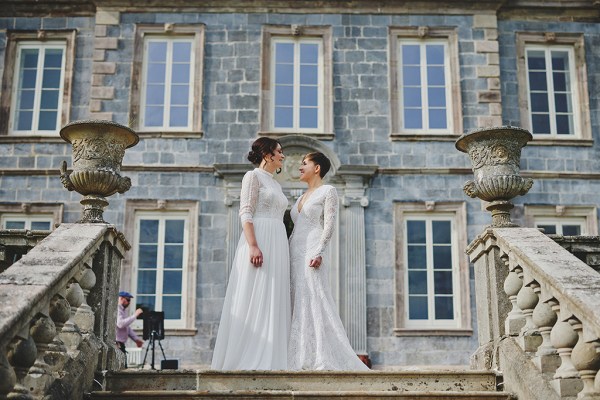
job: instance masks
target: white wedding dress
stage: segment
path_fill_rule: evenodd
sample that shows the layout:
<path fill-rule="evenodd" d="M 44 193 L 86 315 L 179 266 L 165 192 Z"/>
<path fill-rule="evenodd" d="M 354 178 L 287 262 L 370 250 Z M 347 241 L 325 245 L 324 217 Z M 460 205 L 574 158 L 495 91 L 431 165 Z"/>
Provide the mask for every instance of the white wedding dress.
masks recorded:
<path fill-rule="evenodd" d="M 243 179 L 240 200 L 240 216 L 242 223 L 249 221 L 253 223 L 257 243 L 263 254 L 263 267 L 255 267 L 250 263 L 249 248 L 244 233 L 240 237 L 233 264 L 227 289 L 213 356 L 211 368 L 219 370 L 287 370 L 287 348 L 291 318 L 290 301 L 290 279 L 288 243 L 283 218 L 288 202 L 279 184 L 271 174 L 261 169 L 257 168 L 245 174 Z"/>
<path fill-rule="evenodd" d="M 290 239 L 290 248 L 292 303 L 292 321 L 288 351 L 288 369 L 293 370 L 337 370 L 354 371 L 369 370 L 356 355 L 350 344 L 337 311 L 336 305 L 332 296 L 328 276 L 327 249 L 335 229 L 338 207 L 338 199 L 336 189 L 329 185 L 323 185 L 315 190 L 305 202 L 299 213 L 298 208 L 301 196 L 291 210 L 291 216 L 294 223 L 294 229 Z M 319 268 L 308 267 L 310 260 L 318 256 L 322 256 L 323 262 Z"/>

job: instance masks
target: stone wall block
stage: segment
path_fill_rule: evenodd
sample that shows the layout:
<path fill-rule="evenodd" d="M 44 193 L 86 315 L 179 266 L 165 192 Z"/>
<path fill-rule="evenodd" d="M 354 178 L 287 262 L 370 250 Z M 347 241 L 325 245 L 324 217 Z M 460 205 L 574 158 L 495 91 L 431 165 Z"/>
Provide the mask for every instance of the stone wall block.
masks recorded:
<path fill-rule="evenodd" d="M 117 11 L 109 11 L 98 9 L 96 15 L 96 25 L 118 25 L 120 21 L 120 13 Z"/>
<path fill-rule="evenodd" d="M 500 70 L 499 66 L 478 66 L 476 70 L 477 74 L 477 77 L 483 78 L 488 77 L 499 77 L 500 75 Z"/>
<path fill-rule="evenodd" d="M 478 93 L 478 99 L 480 103 L 496 102 L 500 102 L 501 98 L 500 91 L 482 91 Z"/>
<path fill-rule="evenodd" d="M 94 48 L 99 49 L 117 49 L 118 47 L 118 38 L 114 37 L 96 37 L 94 40 Z"/>
<path fill-rule="evenodd" d="M 93 65 L 92 69 L 94 74 L 114 74 L 116 71 L 116 63 L 112 62 L 95 62 Z"/>
<path fill-rule="evenodd" d="M 479 53 L 497 53 L 499 49 L 499 44 L 497 41 L 487 40 L 485 41 L 476 41 L 475 44 L 475 51 Z"/>
<path fill-rule="evenodd" d="M 492 14 L 486 14 L 482 15 L 474 15 L 473 20 L 473 28 L 497 28 L 497 19 L 496 15 Z"/>
<path fill-rule="evenodd" d="M 93 61 L 104 61 L 106 56 L 106 51 L 102 49 L 95 49 L 93 52 Z"/>
<path fill-rule="evenodd" d="M 92 99 L 113 99 L 115 91 L 114 87 L 102 86 L 95 86 L 97 87 L 92 87 L 91 91 L 91 95 Z"/>
<path fill-rule="evenodd" d="M 501 126 L 502 124 L 502 117 L 500 116 L 480 116 L 482 117 L 477 117 L 478 125 L 476 126 L 482 127 L 486 127 Z"/>

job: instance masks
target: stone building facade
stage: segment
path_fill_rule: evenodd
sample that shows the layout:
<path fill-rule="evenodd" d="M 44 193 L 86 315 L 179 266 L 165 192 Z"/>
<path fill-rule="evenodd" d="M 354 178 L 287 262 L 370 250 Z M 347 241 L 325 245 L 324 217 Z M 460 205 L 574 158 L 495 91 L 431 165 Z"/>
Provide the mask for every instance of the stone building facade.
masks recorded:
<path fill-rule="evenodd" d="M 57 173 L 63 160 L 70 162 L 71 148 L 59 138 L 60 127 L 73 120 L 106 119 L 131 127 L 139 133 L 140 143 L 127 151 L 122 171 L 133 180 L 130 191 L 112 198 L 104 217 L 124 232 L 132 246 L 121 272 L 121 287 L 134 293 L 138 302 L 165 311 L 167 337 L 162 343 L 169 358 L 179 358 L 183 366 L 207 366 L 210 362 L 233 252 L 240 233 L 237 211 L 241 177 L 251 166 L 244 160 L 250 143 L 261 134 L 279 138 L 288 157 L 284 171 L 278 176 L 291 205 L 303 189 L 295 171 L 302 154 L 316 149 L 330 155 L 334 165 L 328 181 L 337 187 L 341 200 L 338 231 L 331 256 L 333 291 L 352 344 L 359 354 L 367 354 L 376 367 L 432 364 L 465 365 L 476 346 L 473 276 L 464 248 L 491 221 L 479 200 L 466 198 L 461 187 L 471 174 L 469 158 L 454 149 L 454 142 L 462 133 L 485 126 L 514 125 L 531 130 L 535 139 L 523 150 L 522 173 L 536 180 L 527 197 L 515 199 L 514 220 L 522 225 L 544 227 L 548 233 L 597 235 L 600 184 L 599 55 L 593 51 L 600 40 L 600 9 L 595 1 L 554 2 L 500 1 L 321 1 L 189 2 L 174 0 L 167 6 L 157 1 L 98 0 L 53 2 L 8 0 L 0 4 L 0 214 L 3 228 L 50 229 L 55 223 L 76 221 L 80 215 L 79 195 L 62 189 Z"/>

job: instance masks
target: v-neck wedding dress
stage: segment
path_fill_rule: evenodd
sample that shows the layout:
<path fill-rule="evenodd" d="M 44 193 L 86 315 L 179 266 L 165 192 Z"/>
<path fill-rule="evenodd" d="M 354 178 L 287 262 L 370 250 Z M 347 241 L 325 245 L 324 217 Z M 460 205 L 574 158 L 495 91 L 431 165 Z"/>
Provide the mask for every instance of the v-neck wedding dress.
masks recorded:
<path fill-rule="evenodd" d="M 287 370 L 287 348 L 291 316 L 290 303 L 290 280 L 288 243 L 283 218 L 288 202 L 279 184 L 271 174 L 261 169 L 257 168 L 244 175 L 240 199 L 240 217 L 243 224 L 248 221 L 253 223 L 256 239 L 264 260 L 261 267 L 256 267 L 251 264 L 249 254 L 249 247 L 243 232 L 239 240 L 227 289 L 213 356 L 211 368 L 219 370 Z"/>
<path fill-rule="evenodd" d="M 293 370 L 351 370 L 355 371 L 368 370 L 352 349 L 341 321 L 331 291 L 328 276 L 330 267 L 327 263 L 327 250 L 335 229 L 338 209 L 338 197 L 335 187 L 328 185 L 323 185 L 315 190 L 304 202 L 300 212 L 297 208 L 302 200 L 302 195 L 291 210 L 291 216 L 294 223 L 294 229 L 290 239 L 290 258 L 292 305 L 292 321 L 288 351 L 288 369 Z M 308 267 L 310 260 L 320 255 L 323 261 L 319 268 Z"/>

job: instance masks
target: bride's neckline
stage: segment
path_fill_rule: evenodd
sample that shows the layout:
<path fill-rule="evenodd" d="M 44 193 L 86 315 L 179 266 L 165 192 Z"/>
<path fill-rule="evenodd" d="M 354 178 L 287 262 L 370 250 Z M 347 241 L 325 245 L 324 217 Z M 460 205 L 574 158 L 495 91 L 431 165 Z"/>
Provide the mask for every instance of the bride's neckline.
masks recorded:
<path fill-rule="evenodd" d="M 300 199 L 302 199 L 298 204 L 297 209 L 298 213 L 301 213 L 305 206 L 315 193 L 317 191 L 324 186 L 323 184 L 313 189 L 308 195 L 309 196 L 305 198 L 306 194 L 307 194 L 308 190 L 301 195 Z"/>
<path fill-rule="evenodd" d="M 271 177 L 273 177 L 273 174 L 261 168 L 257 167 L 256 166 L 255 171 L 259 171 L 259 172 Z"/>

